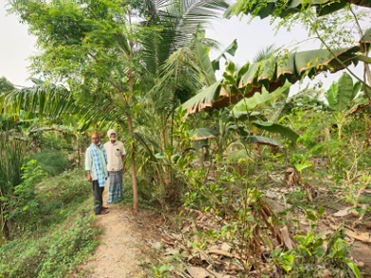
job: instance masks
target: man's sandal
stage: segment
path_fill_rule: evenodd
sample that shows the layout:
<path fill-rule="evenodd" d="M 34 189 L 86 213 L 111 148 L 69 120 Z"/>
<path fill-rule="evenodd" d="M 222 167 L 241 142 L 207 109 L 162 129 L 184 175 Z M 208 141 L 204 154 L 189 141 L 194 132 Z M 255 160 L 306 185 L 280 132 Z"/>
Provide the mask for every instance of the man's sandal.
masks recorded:
<path fill-rule="evenodd" d="M 107 210 L 102 210 L 100 214 L 102 215 L 107 214 L 110 212 Z"/>

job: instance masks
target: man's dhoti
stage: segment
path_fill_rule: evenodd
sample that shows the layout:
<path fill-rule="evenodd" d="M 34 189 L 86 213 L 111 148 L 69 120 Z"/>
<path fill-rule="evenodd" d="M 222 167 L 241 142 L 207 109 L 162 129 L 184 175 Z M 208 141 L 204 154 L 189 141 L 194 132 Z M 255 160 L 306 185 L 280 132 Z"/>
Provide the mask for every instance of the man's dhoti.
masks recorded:
<path fill-rule="evenodd" d="M 109 187 L 108 194 L 108 198 L 107 202 L 110 203 L 124 199 L 123 198 L 123 192 L 122 188 L 123 178 L 122 176 L 123 174 L 122 170 L 118 171 L 109 171 L 108 174 L 108 183 Z"/>

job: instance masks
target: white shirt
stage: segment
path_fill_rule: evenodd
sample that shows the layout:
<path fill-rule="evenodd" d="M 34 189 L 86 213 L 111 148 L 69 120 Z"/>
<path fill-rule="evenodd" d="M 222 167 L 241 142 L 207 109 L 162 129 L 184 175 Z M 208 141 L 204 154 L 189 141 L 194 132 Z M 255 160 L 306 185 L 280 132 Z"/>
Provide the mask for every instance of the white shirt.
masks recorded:
<path fill-rule="evenodd" d="M 123 143 L 120 141 L 115 141 L 115 144 L 110 141 L 109 141 L 104 144 L 104 145 L 107 155 L 107 162 L 108 160 L 107 166 L 107 170 L 110 171 L 119 171 L 123 169 L 123 165 L 122 156 L 126 155 L 126 152 Z"/>

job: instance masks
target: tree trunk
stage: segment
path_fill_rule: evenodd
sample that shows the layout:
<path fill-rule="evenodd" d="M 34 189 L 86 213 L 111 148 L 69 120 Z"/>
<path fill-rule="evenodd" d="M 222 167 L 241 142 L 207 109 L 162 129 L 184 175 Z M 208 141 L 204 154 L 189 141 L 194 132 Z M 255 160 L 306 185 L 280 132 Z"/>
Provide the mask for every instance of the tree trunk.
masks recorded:
<path fill-rule="evenodd" d="M 81 167 L 81 152 L 80 139 L 81 138 L 77 137 L 77 143 L 78 159 L 78 165 L 77 165 L 80 170 Z"/>
<path fill-rule="evenodd" d="M 131 117 L 129 113 L 126 113 L 128 123 L 128 127 L 130 135 L 133 141 L 132 144 L 133 147 L 132 152 L 131 171 L 132 178 L 133 198 L 133 208 L 136 213 L 138 210 L 138 197 L 137 178 L 136 172 L 135 157 L 135 141 Z"/>

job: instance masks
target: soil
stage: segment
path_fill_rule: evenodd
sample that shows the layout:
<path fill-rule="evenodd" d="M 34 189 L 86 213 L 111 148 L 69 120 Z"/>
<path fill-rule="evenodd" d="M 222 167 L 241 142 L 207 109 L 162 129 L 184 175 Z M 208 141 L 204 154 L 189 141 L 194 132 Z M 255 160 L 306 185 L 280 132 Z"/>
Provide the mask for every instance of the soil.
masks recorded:
<path fill-rule="evenodd" d="M 139 265 L 147 262 L 148 253 L 152 242 L 156 241 L 157 229 L 155 225 L 158 214 L 149 211 L 141 210 L 135 216 L 131 208 L 125 207 L 121 204 L 107 204 L 107 190 L 105 190 L 103 198 L 104 200 L 104 206 L 108 207 L 109 213 L 97 216 L 96 225 L 104 231 L 99 237 L 99 245 L 96 249 L 93 258 L 78 272 L 87 273 L 85 277 L 92 278 L 122 278 L 143 277 L 144 271 Z"/>

